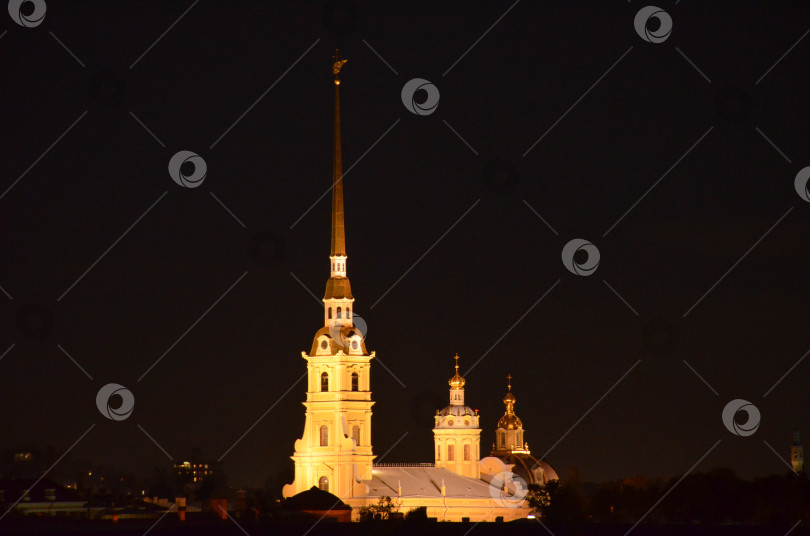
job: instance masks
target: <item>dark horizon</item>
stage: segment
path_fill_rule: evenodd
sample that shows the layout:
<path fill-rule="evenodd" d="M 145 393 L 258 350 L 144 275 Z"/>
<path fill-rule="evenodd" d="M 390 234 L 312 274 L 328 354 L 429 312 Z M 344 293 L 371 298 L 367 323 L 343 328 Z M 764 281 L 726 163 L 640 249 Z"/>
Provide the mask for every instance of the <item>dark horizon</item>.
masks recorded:
<path fill-rule="evenodd" d="M 660 44 L 645 42 L 633 28 L 640 3 L 518 4 L 381 6 L 362 2 L 288 5 L 170 3 L 150 10 L 87 0 L 67 7 L 50 1 L 43 24 L 27 29 L 6 18 L 0 45 L 6 92 L 2 107 L 11 137 L 2 147 L 0 274 L 0 354 L 0 384 L 8 410 L 0 418 L 0 452 L 29 445 L 53 445 L 59 457 L 93 425 L 69 455 L 146 475 L 201 448 L 204 458 L 222 459 L 232 484 L 257 486 L 286 468 L 304 424 L 304 385 L 291 386 L 306 370 L 301 356 L 322 324 L 321 298 L 329 272 L 329 196 L 332 155 L 331 57 L 337 47 L 349 61 L 340 75 L 348 266 L 358 313 L 368 324 L 367 346 L 380 357 L 372 362 L 373 450 L 387 462 L 432 462 L 432 415 L 447 403 L 447 384 L 458 352 L 469 406 L 481 410 L 482 456 L 492 444 L 509 373 L 530 448 L 564 476 L 575 465 L 584 481 L 601 482 L 639 474 L 661 478 L 685 473 L 706 454 L 694 471 L 725 465 L 744 478 L 784 473 L 794 429 L 810 434 L 810 410 L 801 389 L 809 374 L 806 362 L 810 208 L 793 187 L 809 137 L 807 6 L 658 3 L 674 20 L 672 35 Z M 123 422 L 104 418 L 96 407 L 96 392 L 107 383 L 119 383 L 134 393 L 134 413 Z M 600 266 L 587 278 L 565 270 L 560 252 L 571 239 L 586 238 L 599 250 Z M 760 428 L 748 438 L 731 434 L 720 415 L 733 399 L 749 400 L 762 412 Z M 436 112 L 419 117 L 404 108 L 400 91 L 413 77 L 429 80 L 441 94 Z M 208 175 L 198 188 L 182 188 L 168 176 L 170 158 L 185 149 L 204 158 Z"/>

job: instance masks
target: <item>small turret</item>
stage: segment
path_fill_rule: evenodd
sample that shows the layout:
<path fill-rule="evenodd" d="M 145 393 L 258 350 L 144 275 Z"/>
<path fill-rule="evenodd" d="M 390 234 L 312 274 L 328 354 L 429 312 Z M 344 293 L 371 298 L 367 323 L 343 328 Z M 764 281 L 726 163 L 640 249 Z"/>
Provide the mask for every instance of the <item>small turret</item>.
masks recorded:
<path fill-rule="evenodd" d="M 793 436 L 793 442 L 791 446 L 791 464 L 794 472 L 798 474 L 803 472 L 803 448 L 800 437 L 800 432 L 795 429 Z"/>
<path fill-rule="evenodd" d="M 511 391 L 511 381 L 512 377 L 510 373 L 507 375 L 508 385 L 508 391 L 503 400 L 505 407 L 505 414 L 499 419 L 496 430 L 496 444 L 491 453 L 494 456 L 501 456 L 514 453 L 521 453 L 530 454 L 528 448 L 523 439 L 523 430 L 522 423 L 519 417 L 515 414 L 514 407 L 516 403 L 516 398 Z"/>

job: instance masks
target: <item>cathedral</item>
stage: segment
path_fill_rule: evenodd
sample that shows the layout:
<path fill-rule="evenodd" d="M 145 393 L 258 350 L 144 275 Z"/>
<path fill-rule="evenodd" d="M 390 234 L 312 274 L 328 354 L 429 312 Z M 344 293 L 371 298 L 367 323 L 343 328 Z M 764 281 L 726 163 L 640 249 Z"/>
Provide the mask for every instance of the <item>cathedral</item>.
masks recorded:
<path fill-rule="evenodd" d="M 307 364 L 307 385 L 304 428 L 301 438 L 295 441 L 292 458 L 295 468 L 294 481 L 282 489 L 285 498 L 316 488 L 331 493 L 352 508 L 352 518 L 357 519 L 359 508 L 377 503 L 382 496 L 392 497 L 403 513 L 418 507 L 426 507 L 428 517 L 443 521 L 509 521 L 526 517 L 532 512 L 525 500 L 525 484 L 542 483 L 558 477 L 548 464 L 531 456 L 521 422 L 514 411 L 516 399 L 511 390 L 511 375 L 504 400 L 505 412 L 496 427 L 496 441 L 489 456 L 481 458 L 479 414 L 465 404 L 465 378 L 459 374 L 459 356 L 455 356 L 455 373 L 449 380 L 449 405 L 436 411 L 434 419 L 434 461 L 429 463 L 374 463 L 371 428 L 372 406 L 370 372 L 375 353 L 366 348 L 363 334 L 354 326 L 352 312 L 354 301 L 348 276 L 345 238 L 340 121 L 340 70 L 347 61 L 336 56 L 334 66 L 334 143 L 332 189 L 330 275 L 325 288 L 323 326 L 315 334 L 310 350 L 300 354 Z"/>

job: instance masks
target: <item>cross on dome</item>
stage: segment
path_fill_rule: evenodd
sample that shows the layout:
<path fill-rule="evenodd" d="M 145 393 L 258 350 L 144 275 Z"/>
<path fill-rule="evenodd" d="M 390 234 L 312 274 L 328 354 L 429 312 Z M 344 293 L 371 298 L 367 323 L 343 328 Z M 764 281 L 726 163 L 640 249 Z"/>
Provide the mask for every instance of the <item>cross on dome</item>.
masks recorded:
<path fill-rule="evenodd" d="M 459 369 L 458 361 L 459 357 L 457 352 L 454 357 L 455 361 L 455 373 L 453 377 L 449 380 L 449 384 L 451 389 L 463 389 L 465 383 L 465 379 L 461 376 L 460 376 L 458 371 Z"/>

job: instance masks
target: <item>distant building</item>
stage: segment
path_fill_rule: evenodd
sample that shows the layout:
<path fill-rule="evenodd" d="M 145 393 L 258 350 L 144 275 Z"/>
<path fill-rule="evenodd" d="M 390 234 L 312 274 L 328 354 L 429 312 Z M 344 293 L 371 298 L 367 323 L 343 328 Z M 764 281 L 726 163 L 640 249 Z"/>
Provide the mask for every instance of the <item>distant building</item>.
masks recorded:
<path fill-rule="evenodd" d="M 796 430 L 793 435 L 793 442 L 791 446 L 790 453 L 791 462 L 794 472 L 799 473 L 803 473 L 803 448 L 800 437 L 800 432 Z"/>
<path fill-rule="evenodd" d="M 0 463 L 0 475 L 4 478 L 24 478 L 37 477 L 42 475 L 48 467 L 48 461 L 41 451 L 33 449 L 21 449 L 19 450 L 9 451 L 5 452 Z"/>
<path fill-rule="evenodd" d="M 75 491 L 62 486 L 50 478 L 14 478 L 12 479 L 0 479 L 0 516 L 9 510 L 26 515 L 68 516 L 77 518 L 86 515 L 86 507 L 87 501 Z"/>
<path fill-rule="evenodd" d="M 220 476 L 220 463 L 215 461 L 199 461 L 193 458 L 192 461 L 184 461 L 173 464 L 173 468 L 177 483 L 181 486 L 188 484 L 196 484 L 198 487 L 207 481 L 215 481 Z"/>

